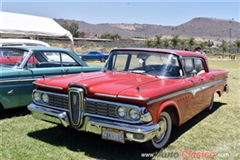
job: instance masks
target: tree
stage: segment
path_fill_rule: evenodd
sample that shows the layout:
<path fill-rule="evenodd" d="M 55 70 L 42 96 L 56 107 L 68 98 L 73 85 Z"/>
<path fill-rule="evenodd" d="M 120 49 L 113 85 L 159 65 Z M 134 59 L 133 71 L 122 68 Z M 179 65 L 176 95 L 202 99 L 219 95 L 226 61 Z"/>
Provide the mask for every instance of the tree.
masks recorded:
<path fill-rule="evenodd" d="M 121 38 L 121 36 L 117 34 L 113 34 L 115 35 L 111 35 L 111 39 L 116 40 L 120 40 Z"/>
<path fill-rule="evenodd" d="M 148 39 L 143 43 L 149 48 L 153 46 L 153 41 L 150 39 Z"/>
<path fill-rule="evenodd" d="M 239 53 L 240 43 L 240 39 L 239 39 L 235 41 L 234 40 L 233 44 L 237 49 L 237 60 L 239 57 Z"/>
<path fill-rule="evenodd" d="M 222 51 L 222 57 L 224 60 L 225 54 L 225 53 L 228 49 L 228 44 L 224 41 L 221 42 L 223 43 L 219 46 L 219 50 Z"/>
<path fill-rule="evenodd" d="M 63 24 L 61 24 L 62 27 L 69 31 L 70 31 L 70 32 L 73 36 L 74 37 L 79 37 L 80 36 L 79 27 L 77 22 L 72 22 L 70 26 L 68 25 L 67 21 L 64 21 Z"/>
<path fill-rule="evenodd" d="M 69 30 L 69 26 L 66 20 L 64 20 L 64 21 L 61 25 L 64 29 Z"/>
<path fill-rule="evenodd" d="M 187 40 L 185 39 L 180 39 L 180 42 L 179 43 L 181 47 L 181 50 L 185 50 L 183 49 L 185 48 L 187 44 Z"/>
<path fill-rule="evenodd" d="M 208 40 L 208 41 L 204 43 L 209 47 L 209 48 L 213 46 L 214 45 L 213 41 Z"/>
<path fill-rule="evenodd" d="M 206 48 L 206 46 L 205 42 L 201 42 L 200 41 L 199 46 L 202 50 Z"/>
<path fill-rule="evenodd" d="M 155 35 L 155 42 L 154 46 L 158 48 L 161 46 L 161 41 L 162 35 Z"/>
<path fill-rule="evenodd" d="M 172 39 L 170 39 L 171 45 L 172 43 L 174 50 L 180 41 L 179 36 L 177 35 L 172 35 Z"/>
<path fill-rule="evenodd" d="M 112 34 L 108 32 L 106 32 L 100 35 L 99 36 L 100 39 L 110 39 L 117 40 L 121 39 L 121 36 L 117 34 Z"/>
<path fill-rule="evenodd" d="M 69 25 L 69 29 L 70 33 L 74 36 L 72 37 L 79 37 L 80 33 L 79 30 L 78 32 L 79 27 L 77 22 L 72 22 L 70 26 Z"/>
<path fill-rule="evenodd" d="M 170 46 L 169 41 L 166 37 L 162 42 L 162 43 L 164 47 L 164 48 L 168 48 Z"/>
<path fill-rule="evenodd" d="M 190 48 L 191 51 L 192 49 L 192 48 L 196 43 L 195 39 L 192 37 L 188 40 L 188 45 Z"/>

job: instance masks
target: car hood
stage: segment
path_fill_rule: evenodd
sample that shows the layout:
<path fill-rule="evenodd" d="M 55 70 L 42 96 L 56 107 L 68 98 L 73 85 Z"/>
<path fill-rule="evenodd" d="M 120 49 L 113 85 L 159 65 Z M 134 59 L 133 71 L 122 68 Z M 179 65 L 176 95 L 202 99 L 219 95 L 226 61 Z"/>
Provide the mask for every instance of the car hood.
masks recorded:
<path fill-rule="evenodd" d="M 68 86 L 76 86 L 85 88 L 88 96 L 91 97 L 97 97 L 95 96 L 118 98 L 138 99 L 145 100 L 150 99 L 151 95 L 156 95 L 156 91 L 158 94 L 169 92 L 175 90 L 182 87 L 181 83 L 185 83 L 180 79 L 170 79 L 162 78 L 155 76 L 151 76 L 126 72 L 113 72 L 101 71 L 99 72 L 85 73 L 69 75 L 65 76 L 42 79 L 36 80 L 34 83 L 37 88 L 43 88 L 46 90 L 58 90 L 58 92 L 63 92 L 67 94 Z"/>

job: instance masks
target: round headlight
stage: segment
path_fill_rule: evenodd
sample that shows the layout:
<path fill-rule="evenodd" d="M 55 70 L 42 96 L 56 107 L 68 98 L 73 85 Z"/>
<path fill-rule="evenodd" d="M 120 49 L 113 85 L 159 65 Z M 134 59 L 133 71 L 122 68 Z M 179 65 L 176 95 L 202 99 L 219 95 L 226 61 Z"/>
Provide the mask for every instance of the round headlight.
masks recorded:
<path fill-rule="evenodd" d="M 140 118 L 140 114 L 138 110 L 136 109 L 131 109 L 129 113 L 131 118 L 131 119 L 136 120 L 138 120 Z"/>
<path fill-rule="evenodd" d="M 118 116 L 122 118 L 126 117 L 127 113 L 126 108 L 124 107 L 119 107 L 117 110 L 117 112 Z"/>
<path fill-rule="evenodd" d="M 43 94 L 42 95 L 42 100 L 44 103 L 48 103 L 49 102 L 49 98 L 47 94 L 45 93 Z"/>
<path fill-rule="evenodd" d="M 35 92 L 34 91 L 33 96 L 34 101 L 39 102 L 41 98 L 41 94 L 39 92 Z"/>

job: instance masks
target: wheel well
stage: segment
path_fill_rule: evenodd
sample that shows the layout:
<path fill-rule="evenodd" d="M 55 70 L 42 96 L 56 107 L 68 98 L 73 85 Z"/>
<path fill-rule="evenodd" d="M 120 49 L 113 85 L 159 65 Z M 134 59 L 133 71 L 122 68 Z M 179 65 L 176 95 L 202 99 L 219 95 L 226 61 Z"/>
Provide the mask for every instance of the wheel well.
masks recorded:
<path fill-rule="evenodd" d="M 221 96 L 221 92 L 219 91 L 215 92 L 217 93 L 220 98 Z"/>
<path fill-rule="evenodd" d="M 168 111 L 168 112 L 171 116 L 173 125 L 174 125 L 178 126 L 179 124 L 179 116 L 177 111 L 175 107 L 173 106 L 169 106 L 167 107 L 162 111 Z"/>

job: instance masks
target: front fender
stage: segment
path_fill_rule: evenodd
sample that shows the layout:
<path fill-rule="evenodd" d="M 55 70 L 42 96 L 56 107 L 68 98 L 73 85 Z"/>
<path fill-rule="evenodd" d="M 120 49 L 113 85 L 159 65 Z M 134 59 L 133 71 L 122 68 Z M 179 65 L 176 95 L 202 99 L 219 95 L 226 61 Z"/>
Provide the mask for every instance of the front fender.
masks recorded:
<path fill-rule="evenodd" d="M 157 121 L 160 115 L 163 110 L 168 108 L 170 107 L 175 109 L 176 111 L 176 113 L 171 113 L 172 111 L 171 109 L 170 111 L 171 117 L 173 114 L 175 114 L 173 115 L 177 114 L 177 118 L 176 116 L 172 117 L 174 119 L 173 122 L 174 122 L 178 125 L 179 125 L 180 119 L 180 112 L 178 108 L 178 106 L 174 101 L 170 100 L 166 101 L 160 104 L 160 106 L 158 108 L 157 114 L 154 116 L 156 116 L 155 119 Z M 158 122 L 153 122 L 156 123 Z"/>

